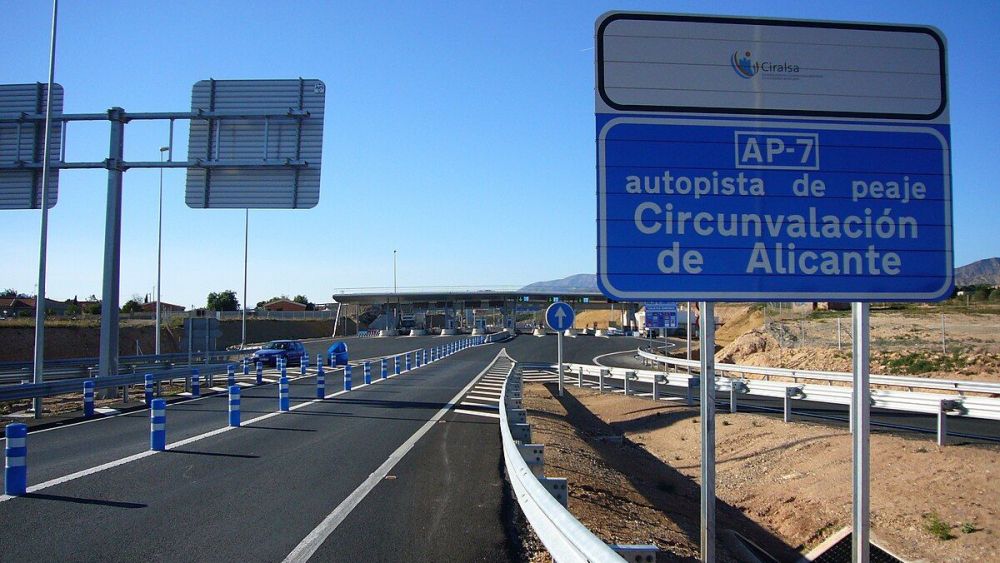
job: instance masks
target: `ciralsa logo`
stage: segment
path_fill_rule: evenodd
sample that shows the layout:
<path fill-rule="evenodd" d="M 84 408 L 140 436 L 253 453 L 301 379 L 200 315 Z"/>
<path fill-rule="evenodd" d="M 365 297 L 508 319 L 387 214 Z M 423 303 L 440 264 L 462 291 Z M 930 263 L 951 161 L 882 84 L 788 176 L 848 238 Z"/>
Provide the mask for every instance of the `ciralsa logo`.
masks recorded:
<path fill-rule="evenodd" d="M 758 69 L 751 59 L 751 51 L 745 51 L 741 57 L 740 51 L 734 51 L 731 60 L 732 65 L 736 73 L 740 76 L 748 79 L 753 77 L 758 71 Z"/>
<path fill-rule="evenodd" d="M 740 51 L 738 50 L 733 52 L 730 62 L 735 72 L 742 78 L 749 79 L 759 74 L 776 74 L 799 73 L 800 69 L 799 65 L 786 62 L 779 63 L 771 61 L 753 61 L 751 51 Z"/>

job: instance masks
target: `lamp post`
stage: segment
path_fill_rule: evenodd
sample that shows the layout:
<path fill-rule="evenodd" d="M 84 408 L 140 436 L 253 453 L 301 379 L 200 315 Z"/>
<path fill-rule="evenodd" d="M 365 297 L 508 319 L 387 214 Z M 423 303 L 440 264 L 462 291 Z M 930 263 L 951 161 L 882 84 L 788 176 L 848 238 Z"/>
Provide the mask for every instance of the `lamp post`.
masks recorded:
<path fill-rule="evenodd" d="M 162 253 L 162 207 L 163 185 L 163 167 L 159 168 L 159 192 L 158 215 L 158 233 L 157 266 L 156 298 L 155 321 L 156 326 L 155 333 L 155 353 L 158 357 L 161 353 L 161 275 Z M 160 162 L 163 162 L 164 153 L 170 150 L 170 146 L 160 146 Z"/>
<path fill-rule="evenodd" d="M 393 249 L 393 280 L 394 296 L 396 299 L 396 305 L 394 309 L 394 326 L 393 328 L 394 330 L 398 328 L 398 314 L 399 302 L 397 286 L 397 275 L 396 264 L 397 250 Z"/>
<path fill-rule="evenodd" d="M 242 326 L 241 349 L 246 347 L 247 329 L 246 330 L 247 314 L 247 283 L 248 261 L 248 240 L 249 218 L 249 208 L 245 209 L 245 230 L 244 253 L 244 278 L 242 316 Z"/>

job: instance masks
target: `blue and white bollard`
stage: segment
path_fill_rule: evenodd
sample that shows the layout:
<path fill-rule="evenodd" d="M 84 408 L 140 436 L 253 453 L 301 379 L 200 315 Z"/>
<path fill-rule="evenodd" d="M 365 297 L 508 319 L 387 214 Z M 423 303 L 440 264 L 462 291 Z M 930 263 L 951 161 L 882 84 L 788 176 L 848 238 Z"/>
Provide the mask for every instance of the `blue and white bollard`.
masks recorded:
<path fill-rule="evenodd" d="M 144 375 L 144 401 L 147 406 L 151 405 L 153 398 L 153 375 L 149 373 Z"/>
<path fill-rule="evenodd" d="M 381 379 L 387 379 L 388 375 L 388 358 L 382 358 L 381 363 Z"/>
<path fill-rule="evenodd" d="M 94 416 L 94 380 L 86 380 L 84 383 L 83 399 L 84 403 L 84 417 L 90 417 Z"/>
<path fill-rule="evenodd" d="M 259 385 L 263 384 L 263 363 L 259 361 L 256 364 L 256 384 Z"/>
<path fill-rule="evenodd" d="M 290 411 L 289 388 L 288 377 L 282 376 L 279 381 L 279 411 Z"/>
<path fill-rule="evenodd" d="M 364 374 L 363 372 L 364 382 L 366 385 L 371 384 L 371 367 L 369 361 L 365 361 L 363 366 Z"/>
<path fill-rule="evenodd" d="M 344 369 L 344 391 L 350 391 L 352 387 L 352 367 L 348 362 Z"/>
<path fill-rule="evenodd" d="M 277 358 L 280 363 L 280 377 L 287 380 L 287 358 Z"/>
<path fill-rule="evenodd" d="M 308 355 L 304 354 L 300 360 L 300 375 L 306 375 L 308 364 Z"/>
<path fill-rule="evenodd" d="M 328 354 L 328 366 L 333 367 L 335 362 L 335 357 L 333 353 L 329 353 L 331 354 Z"/>
<path fill-rule="evenodd" d="M 427 351 L 428 350 L 424 349 L 419 352 L 420 355 L 418 356 L 417 367 L 421 367 L 423 365 L 427 363 Z"/>
<path fill-rule="evenodd" d="M 164 451 L 166 443 L 166 401 L 162 398 L 153 400 L 150 412 L 150 449 L 154 451 Z"/>
<path fill-rule="evenodd" d="M 243 375 L 249 375 L 249 358 L 244 357 L 242 361 L 243 365 Z"/>
<path fill-rule="evenodd" d="M 231 387 L 235 385 L 236 382 L 235 377 L 235 366 L 230 363 L 227 367 L 227 387 Z"/>
<path fill-rule="evenodd" d="M 229 387 L 229 426 L 234 427 L 239 427 L 241 423 L 240 405 L 241 403 L 239 386 L 234 385 Z"/>
<path fill-rule="evenodd" d="M 321 399 L 325 398 L 325 374 L 322 362 L 317 362 L 317 378 L 316 376 L 317 388 L 316 392 L 317 394 L 317 399 Z"/>
<path fill-rule="evenodd" d="M 405 371 L 409 372 L 412 368 L 411 360 L 411 356 L 408 352 L 404 355 L 405 357 Z"/>
<path fill-rule="evenodd" d="M 401 363 L 402 365 L 401 357 L 397 355 L 397 356 L 394 357 L 394 371 L 395 375 L 399 375 L 401 372 Z"/>
<path fill-rule="evenodd" d="M 323 354 L 317 354 L 316 356 L 316 360 L 317 366 L 318 368 L 322 366 L 323 366 L 322 355 Z"/>
<path fill-rule="evenodd" d="M 200 397 L 200 375 L 199 370 L 196 368 L 192 369 L 191 378 L 191 397 Z"/>
<path fill-rule="evenodd" d="M 4 491 L 6 495 L 17 496 L 26 494 L 27 482 L 27 469 L 26 465 L 27 449 L 26 439 L 28 428 L 24 423 L 13 423 L 7 425 L 5 429 L 6 442 L 5 451 L 6 460 L 5 465 L 5 472 Z"/>

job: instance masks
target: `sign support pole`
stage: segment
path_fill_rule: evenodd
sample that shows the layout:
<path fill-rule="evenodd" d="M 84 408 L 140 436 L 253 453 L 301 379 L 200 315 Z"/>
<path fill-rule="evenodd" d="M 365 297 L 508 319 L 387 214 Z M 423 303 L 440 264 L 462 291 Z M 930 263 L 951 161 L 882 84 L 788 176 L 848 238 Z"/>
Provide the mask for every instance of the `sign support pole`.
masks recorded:
<path fill-rule="evenodd" d="M 869 444 L 870 422 L 870 388 L 869 384 L 870 336 L 869 303 L 854 302 L 852 306 L 853 340 L 853 408 L 851 413 L 853 433 L 852 440 L 853 467 L 852 562 L 862 563 L 869 561 L 870 541 L 870 449 Z"/>
<path fill-rule="evenodd" d="M 557 350 L 558 372 L 558 380 L 559 396 L 563 397 L 564 377 L 563 354 L 563 331 L 557 331 Z"/>
<path fill-rule="evenodd" d="M 701 560 L 707 563 L 715 562 L 716 495 L 715 490 L 716 471 L 715 464 L 715 370 L 714 349 L 715 345 L 714 302 L 702 302 L 700 308 L 701 312 L 700 381 L 701 453 L 701 521 L 700 536 Z"/>
<path fill-rule="evenodd" d="M 691 349 L 692 343 L 692 337 L 691 302 L 687 301 L 686 318 L 686 346 L 687 344 L 686 358 L 689 362 L 692 358 L 692 353 Z M 686 367 L 689 376 L 691 372 L 690 364 Z"/>
<path fill-rule="evenodd" d="M 121 220 L 123 172 L 122 168 L 125 118 L 124 110 L 116 107 L 108 110 L 108 117 L 111 126 L 109 155 L 107 163 L 108 179 L 102 303 L 99 369 L 99 376 L 106 377 L 117 373 L 119 333 L 119 315 Z"/>
<path fill-rule="evenodd" d="M 38 384 L 43 383 L 44 371 L 44 324 L 46 313 L 46 280 L 47 258 L 49 171 L 50 142 L 52 123 L 52 91 L 54 84 L 54 77 L 58 0 L 53 0 L 49 74 L 46 92 L 45 127 L 42 168 L 40 205 L 41 213 L 38 282 L 35 304 L 35 336 L 33 374 L 33 383 Z M 33 401 L 34 419 L 42 418 L 43 400 L 37 396 Z"/>

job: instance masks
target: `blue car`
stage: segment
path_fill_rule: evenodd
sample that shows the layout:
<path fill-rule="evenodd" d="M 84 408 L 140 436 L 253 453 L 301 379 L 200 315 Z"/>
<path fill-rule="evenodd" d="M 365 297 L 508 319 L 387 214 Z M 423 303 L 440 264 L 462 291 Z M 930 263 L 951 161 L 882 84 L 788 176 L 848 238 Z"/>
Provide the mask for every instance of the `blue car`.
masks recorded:
<path fill-rule="evenodd" d="M 276 340 L 268 343 L 261 349 L 255 352 L 251 358 L 252 363 L 260 362 L 266 366 L 276 366 L 278 357 L 286 358 L 286 365 L 301 364 L 303 358 L 306 353 L 303 344 L 296 340 Z"/>

